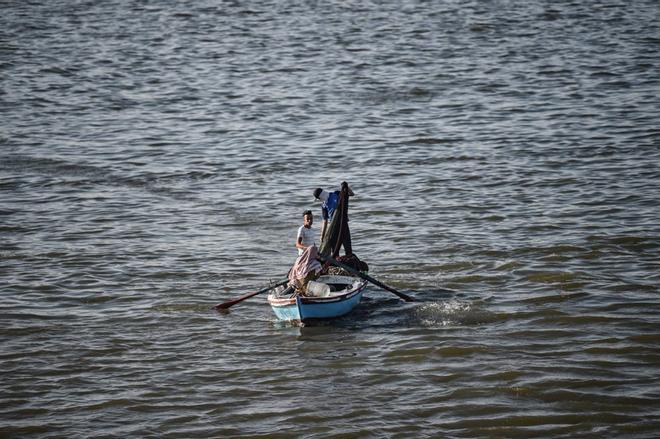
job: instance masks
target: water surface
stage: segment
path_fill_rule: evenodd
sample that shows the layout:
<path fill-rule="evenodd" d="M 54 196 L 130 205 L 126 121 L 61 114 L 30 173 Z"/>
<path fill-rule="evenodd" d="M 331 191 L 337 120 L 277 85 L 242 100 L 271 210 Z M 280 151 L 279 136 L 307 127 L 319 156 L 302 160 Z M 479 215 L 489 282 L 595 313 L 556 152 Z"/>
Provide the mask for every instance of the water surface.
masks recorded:
<path fill-rule="evenodd" d="M 144 1 L 72 2 L 58 1 L 5 2 L 0 23 L 0 338 L 0 437 L 554 437 L 657 437 L 660 432 L 660 306 L 659 294 L 660 92 L 660 9 L 655 1 L 551 2 L 476 1 L 338 2 L 201 1 L 191 5 Z M 363 303 L 348 317 L 314 327 L 293 327 L 277 322 L 261 295 L 219 314 L 211 306 L 282 279 L 295 258 L 294 238 L 304 209 L 320 212 L 310 193 L 316 186 L 331 187 L 345 180 L 352 185 L 351 224 L 355 252 L 370 265 L 370 275 L 419 300 L 409 304 L 372 285 Z"/>

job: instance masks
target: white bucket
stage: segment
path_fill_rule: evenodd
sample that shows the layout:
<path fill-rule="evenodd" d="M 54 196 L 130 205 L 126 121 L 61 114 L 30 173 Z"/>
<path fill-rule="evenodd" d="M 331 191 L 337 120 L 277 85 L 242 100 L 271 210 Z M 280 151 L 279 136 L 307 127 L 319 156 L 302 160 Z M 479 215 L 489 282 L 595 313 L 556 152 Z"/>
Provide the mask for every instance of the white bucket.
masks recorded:
<path fill-rule="evenodd" d="M 307 285 L 307 295 L 317 297 L 325 297 L 329 295 L 331 290 L 329 285 L 321 282 L 309 281 Z"/>

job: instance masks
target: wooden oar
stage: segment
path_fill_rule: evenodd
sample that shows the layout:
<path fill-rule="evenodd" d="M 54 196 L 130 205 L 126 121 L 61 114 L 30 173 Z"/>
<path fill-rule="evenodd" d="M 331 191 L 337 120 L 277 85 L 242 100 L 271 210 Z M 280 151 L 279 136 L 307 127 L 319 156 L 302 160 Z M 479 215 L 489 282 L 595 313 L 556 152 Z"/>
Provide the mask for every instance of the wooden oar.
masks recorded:
<path fill-rule="evenodd" d="M 353 274 L 361 278 L 370 282 L 375 285 L 391 292 L 395 294 L 402 299 L 408 302 L 416 301 L 413 298 L 392 288 L 365 274 L 351 267 L 336 260 L 330 256 L 326 256 L 318 255 L 318 259 L 322 262 L 328 262 Z"/>
<path fill-rule="evenodd" d="M 232 306 L 249 298 L 262 293 L 266 292 L 283 285 L 287 284 L 289 281 L 288 279 L 279 283 L 263 289 L 256 292 L 249 293 L 232 300 L 222 303 L 215 305 L 215 308 L 219 310 L 223 309 L 227 309 Z"/>

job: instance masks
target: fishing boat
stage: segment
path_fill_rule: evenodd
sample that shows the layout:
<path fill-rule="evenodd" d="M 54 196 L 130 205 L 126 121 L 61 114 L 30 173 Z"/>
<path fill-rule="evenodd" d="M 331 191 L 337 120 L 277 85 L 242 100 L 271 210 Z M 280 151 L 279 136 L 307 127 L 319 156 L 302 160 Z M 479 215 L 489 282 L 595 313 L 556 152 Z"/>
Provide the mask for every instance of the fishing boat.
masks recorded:
<path fill-rule="evenodd" d="M 348 233 L 346 212 L 349 194 L 348 184 L 342 183 L 340 200 L 330 221 L 319 250 L 314 244 L 305 248 L 289 271 L 287 279 L 268 287 L 216 305 L 216 310 L 224 310 L 251 297 L 270 291 L 267 300 L 278 319 L 290 322 L 307 322 L 319 319 L 329 319 L 343 316 L 351 312 L 361 301 L 363 292 L 368 282 L 393 293 L 405 301 L 411 302 L 415 300 L 367 275 L 368 265 L 362 261 L 351 251 L 342 257 L 337 257 L 340 249 L 340 245 L 347 246 L 342 238 L 344 231 Z"/>
<path fill-rule="evenodd" d="M 358 277 L 338 275 L 324 275 L 308 283 L 306 295 L 291 295 L 285 284 L 274 289 L 268 296 L 268 301 L 278 319 L 291 322 L 307 322 L 317 319 L 326 319 L 339 317 L 347 314 L 355 308 L 361 300 L 363 291 L 366 287 L 367 281 Z"/>

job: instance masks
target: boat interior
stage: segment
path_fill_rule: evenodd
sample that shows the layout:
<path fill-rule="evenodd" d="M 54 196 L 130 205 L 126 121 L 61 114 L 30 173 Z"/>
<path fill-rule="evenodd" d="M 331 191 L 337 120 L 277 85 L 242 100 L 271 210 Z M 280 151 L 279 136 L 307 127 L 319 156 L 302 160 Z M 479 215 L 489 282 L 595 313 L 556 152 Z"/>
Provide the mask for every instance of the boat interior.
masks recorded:
<path fill-rule="evenodd" d="M 307 290 L 304 296 L 313 297 L 327 297 L 333 295 L 333 293 L 342 292 L 350 288 L 359 284 L 360 280 L 354 277 L 335 275 L 325 275 L 313 280 L 309 281 L 307 285 Z M 280 287 L 275 292 L 277 297 L 281 298 L 294 296 L 295 294 L 292 287 Z"/>

